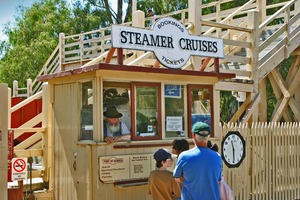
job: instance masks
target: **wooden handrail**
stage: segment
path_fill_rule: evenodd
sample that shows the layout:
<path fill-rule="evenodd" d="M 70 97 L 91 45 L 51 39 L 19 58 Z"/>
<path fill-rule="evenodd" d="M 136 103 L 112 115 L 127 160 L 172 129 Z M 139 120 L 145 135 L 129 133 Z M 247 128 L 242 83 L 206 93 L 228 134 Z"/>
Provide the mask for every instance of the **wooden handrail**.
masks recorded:
<path fill-rule="evenodd" d="M 42 95 L 42 91 L 41 91 L 37 93 L 23 101 L 11 108 L 11 113 L 12 113 L 17 110 L 33 101 L 34 100 L 40 98 Z"/>
<path fill-rule="evenodd" d="M 286 4 L 271 16 L 265 21 L 263 23 L 259 25 L 259 31 L 265 30 L 264 29 L 265 27 L 275 19 L 285 10 L 293 5 L 298 0 L 291 0 L 290 2 Z"/>

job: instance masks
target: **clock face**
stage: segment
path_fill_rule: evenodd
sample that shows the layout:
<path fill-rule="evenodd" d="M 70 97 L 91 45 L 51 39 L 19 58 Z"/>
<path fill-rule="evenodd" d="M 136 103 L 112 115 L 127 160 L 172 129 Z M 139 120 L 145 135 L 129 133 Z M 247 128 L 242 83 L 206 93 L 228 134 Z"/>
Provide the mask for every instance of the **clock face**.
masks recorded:
<path fill-rule="evenodd" d="M 226 165 L 231 168 L 232 167 L 238 167 L 241 163 L 245 157 L 245 142 L 243 138 L 239 132 L 235 131 L 229 131 L 222 141 L 222 150 L 221 148 L 222 154 L 222 158 Z"/>

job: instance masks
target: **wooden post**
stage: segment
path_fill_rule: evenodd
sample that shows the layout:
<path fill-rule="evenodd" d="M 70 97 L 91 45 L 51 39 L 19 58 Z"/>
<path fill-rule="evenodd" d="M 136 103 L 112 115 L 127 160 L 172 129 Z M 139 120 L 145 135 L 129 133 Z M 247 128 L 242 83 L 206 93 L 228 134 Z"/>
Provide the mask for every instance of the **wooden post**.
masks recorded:
<path fill-rule="evenodd" d="M 264 78 L 260 81 L 259 86 L 259 91 L 261 95 L 261 100 L 259 104 L 259 122 L 267 122 L 267 99 L 266 82 L 266 78 Z"/>
<path fill-rule="evenodd" d="M 195 35 L 201 35 L 202 27 L 201 27 L 202 9 L 201 10 L 202 5 L 202 1 L 196 0 L 189 0 L 189 4 L 188 9 L 189 17 L 188 22 L 193 24 L 193 26 L 190 30 L 190 34 Z M 197 71 L 199 71 L 201 64 L 201 57 L 197 56 L 191 56 L 191 58 L 192 68 Z"/>
<path fill-rule="evenodd" d="M 43 181 L 49 183 L 49 190 L 51 190 L 53 185 L 51 181 L 53 181 L 53 177 L 51 177 L 51 167 L 52 162 L 51 161 L 52 157 L 51 150 L 52 152 L 51 135 L 51 122 L 50 111 L 52 110 L 50 101 L 50 97 L 49 92 L 50 92 L 49 85 L 45 82 L 42 86 L 42 127 L 46 129 L 45 133 L 42 134 L 42 138 L 43 144 L 42 143 L 43 159 L 43 169 L 45 169 L 45 172 L 43 177 Z"/>
<path fill-rule="evenodd" d="M 257 0 L 257 5 L 259 13 L 259 24 L 260 24 L 266 20 L 266 0 L 259 0 L 258 2 Z"/>
<path fill-rule="evenodd" d="M 132 0 L 132 14 L 137 11 L 137 0 Z"/>
<path fill-rule="evenodd" d="M 217 2 L 216 7 L 216 22 L 220 22 L 222 20 L 221 15 L 221 9 L 220 2 Z M 221 35 L 221 29 L 219 28 L 218 27 L 216 31 L 217 35 L 215 36 L 220 37 Z"/>
<path fill-rule="evenodd" d="M 64 71 L 65 69 L 63 65 L 64 59 L 64 44 L 65 40 L 64 39 L 65 35 L 64 33 L 60 33 L 59 36 L 59 71 Z"/>
<path fill-rule="evenodd" d="M 27 98 L 31 96 L 32 96 L 32 80 L 31 79 L 27 79 Z"/>
<path fill-rule="evenodd" d="M 13 97 L 17 97 L 18 95 L 18 82 L 19 81 L 15 80 L 13 82 Z"/>
<path fill-rule="evenodd" d="M 284 22 L 286 25 L 285 35 L 286 35 L 285 53 L 285 59 L 286 59 L 290 56 L 289 49 L 290 31 L 290 22 L 289 24 L 290 18 L 290 7 L 289 7 L 285 9 L 284 14 Z"/>
<path fill-rule="evenodd" d="M 7 155 L 8 149 L 8 107 L 8 103 L 10 95 L 8 95 L 8 89 L 7 84 L 4 84 L 0 83 L 0 111 L 1 109 L 0 116 L 0 167 L 0 180 L 1 178 L 0 185 L 0 199 L 6 200 L 8 192 L 7 188 L 8 170 L 8 153 Z"/>
<path fill-rule="evenodd" d="M 139 11 L 134 12 L 132 18 L 132 23 L 133 27 L 145 28 L 145 13 L 143 11 L 137 10 Z M 136 53 L 136 57 L 138 57 L 144 54 L 144 52 L 142 51 L 133 51 Z M 126 55 L 126 50 L 125 53 Z"/>
<path fill-rule="evenodd" d="M 252 71 L 252 73 L 251 77 L 254 82 L 253 84 L 254 88 L 253 92 L 251 94 L 251 100 L 253 101 L 259 91 L 258 90 L 258 82 L 259 80 L 257 75 L 258 67 L 258 60 L 259 52 L 258 54 L 259 48 L 259 23 L 256 22 L 259 20 L 259 15 L 258 11 L 254 10 L 248 13 L 248 28 L 253 29 L 253 30 L 249 35 L 248 41 L 252 44 L 251 49 L 247 51 L 247 53 L 251 59 L 250 64 L 247 65 L 247 69 L 248 71 Z M 255 110 L 252 115 L 252 120 L 250 121 L 254 122 L 258 121 L 258 107 L 255 108 Z"/>

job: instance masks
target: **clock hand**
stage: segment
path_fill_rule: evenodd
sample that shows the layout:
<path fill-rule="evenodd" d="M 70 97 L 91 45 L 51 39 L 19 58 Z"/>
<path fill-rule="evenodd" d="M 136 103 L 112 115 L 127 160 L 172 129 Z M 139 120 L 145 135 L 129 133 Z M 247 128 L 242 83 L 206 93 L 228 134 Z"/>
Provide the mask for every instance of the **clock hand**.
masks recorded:
<path fill-rule="evenodd" d="M 233 162 L 235 162 L 235 149 L 233 143 L 233 141 L 231 141 L 231 143 L 233 151 Z"/>

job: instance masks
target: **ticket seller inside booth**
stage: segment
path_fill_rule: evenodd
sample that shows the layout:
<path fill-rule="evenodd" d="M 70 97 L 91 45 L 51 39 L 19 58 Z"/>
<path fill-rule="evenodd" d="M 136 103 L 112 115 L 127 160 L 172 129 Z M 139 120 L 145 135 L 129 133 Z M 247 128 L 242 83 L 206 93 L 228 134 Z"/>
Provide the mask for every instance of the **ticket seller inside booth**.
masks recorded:
<path fill-rule="evenodd" d="M 151 170 L 155 168 L 153 154 L 157 149 L 162 147 L 171 148 L 172 141 L 177 138 L 187 138 L 192 145 L 191 128 L 194 123 L 199 121 L 206 122 L 211 128 L 211 137 L 215 137 L 215 130 L 218 125 L 214 118 L 220 114 L 213 101 L 218 98 L 214 86 L 221 79 L 233 78 L 234 74 L 219 73 L 217 70 L 209 72 L 182 69 L 188 61 L 191 55 L 197 55 L 198 53 L 218 59 L 222 54 L 223 42 L 219 39 L 191 37 L 183 25 L 171 18 L 158 20 L 154 26 L 155 31 L 122 26 L 112 26 L 112 52 L 117 49 L 117 57 L 115 61 L 90 65 L 83 67 L 69 69 L 53 74 L 40 76 L 38 80 L 48 82 L 49 88 L 49 107 L 52 111 L 49 121 L 53 138 L 54 165 L 53 175 L 55 179 L 54 187 L 60 187 L 61 183 L 77 191 L 77 199 L 87 199 L 91 196 L 97 197 L 105 193 L 122 196 L 122 191 L 116 188 L 121 187 L 133 187 L 145 182 Z M 126 65 L 122 63 L 123 57 L 122 48 L 129 48 L 142 51 L 155 51 L 155 57 L 162 67 L 157 68 L 148 64 L 138 65 Z M 136 191 L 129 188 L 125 191 L 133 196 L 147 194 L 146 187 Z M 191 41 L 197 42 L 198 49 L 192 54 Z M 64 182 L 66 176 L 75 181 Z M 108 124 L 115 125 L 108 129 Z M 171 38 L 166 35 L 175 34 Z M 169 21 L 168 26 L 164 20 Z M 162 23 L 161 28 L 157 27 Z M 109 141 L 107 137 L 112 137 Z"/>

